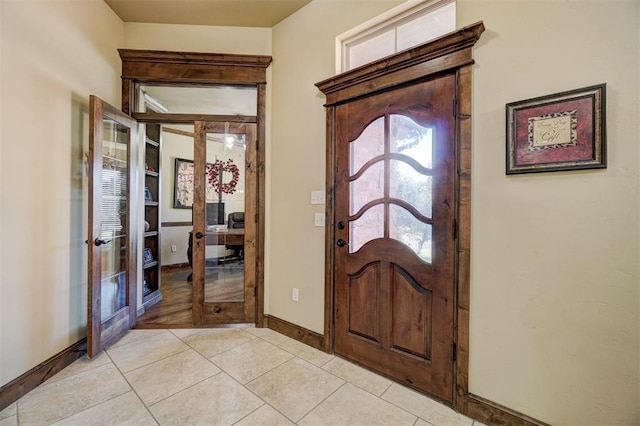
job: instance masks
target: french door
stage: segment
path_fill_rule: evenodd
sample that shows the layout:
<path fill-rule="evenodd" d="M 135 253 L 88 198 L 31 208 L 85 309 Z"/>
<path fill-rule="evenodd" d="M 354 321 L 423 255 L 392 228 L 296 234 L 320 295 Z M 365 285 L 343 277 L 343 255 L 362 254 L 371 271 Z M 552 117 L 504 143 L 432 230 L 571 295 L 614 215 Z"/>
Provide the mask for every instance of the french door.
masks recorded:
<path fill-rule="evenodd" d="M 130 117 L 95 96 L 90 96 L 89 187 L 88 265 L 88 341 L 87 356 L 91 358 L 116 341 L 135 324 L 136 312 L 136 298 L 135 279 L 136 269 L 132 235 L 132 210 L 130 205 L 134 169 L 130 166 L 137 160 L 132 142 L 136 136 L 137 122 Z"/>
<path fill-rule="evenodd" d="M 335 215 L 335 341 L 336 353 L 449 402 L 453 401 L 453 382 L 455 227 L 455 121 L 452 109 L 456 83 L 454 74 L 358 99 L 336 106 Z"/>
<path fill-rule="evenodd" d="M 192 307 L 194 324 L 256 323 L 257 213 L 257 161 L 256 137 L 257 127 L 255 123 L 240 123 L 195 121 L 194 130 L 194 185 L 192 245 L 193 267 L 193 292 Z"/>

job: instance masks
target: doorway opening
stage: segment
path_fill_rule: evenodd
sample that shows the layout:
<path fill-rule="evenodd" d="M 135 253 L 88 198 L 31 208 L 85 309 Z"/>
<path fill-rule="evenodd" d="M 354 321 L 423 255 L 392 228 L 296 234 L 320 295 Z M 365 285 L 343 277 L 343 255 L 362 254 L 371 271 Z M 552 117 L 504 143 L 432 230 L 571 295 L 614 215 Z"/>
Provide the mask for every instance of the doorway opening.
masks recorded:
<path fill-rule="evenodd" d="M 255 285 L 255 251 L 252 245 L 245 247 L 245 235 L 250 243 L 254 242 L 255 227 L 253 223 L 246 224 L 247 211 L 255 210 L 251 198 L 255 191 L 257 177 L 251 168 L 255 158 L 254 131 L 248 131 L 255 124 L 247 123 L 231 123 L 227 121 L 213 124 L 213 132 L 206 135 L 204 146 L 206 153 L 204 185 L 196 182 L 194 160 L 197 153 L 194 125 L 162 124 L 162 181 L 163 195 L 161 205 L 162 265 L 160 269 L 162 286 L 162 300 L 147 309 L 138 319 L 138 327 L 167 325 L 172 326 L 195 326 L 193 314 L 194 275 L 198 276 L 196 268 L 204 268 L 203 304 L 220 304 L 220 318 L 224 308 L 253 298 Z M 200 213 L 205 219 L 202 234 L 206 234 L 202 264 L 195 262 L 199 248 L 194 219 Z M 204 214 L 198 209 L 197 202 L 204 200 Z M 196 194 L 196 187 L 204 189 L 204 194 Z M 254 321 L 250 314 L 247 319 Z M 234 321 L 227 317 L 224 321 Z"/>
<path fill-rule="evenodd" d="M 145 193 L 149 175 L 157 174 L 158 194 L 152 202 L 158 205 L 156 236 L 145 229 L 139 239 L 145 248 L 150 237 L 156 240 L 154 260 L 158 265 L 157 297 L 151 298 L 144 294 L 148 275 L 143 258 L 139 279 L 138 327 L 187 327 L 234 323 L 263 325 L 264 191 L 264 144 L 265 126 L 266 69 L 272 60 L 267 56 L 204 54 L 199 53 L 126 50 L 119 50 L 122 61 L 123 110 L 142 123 L 142 135 L 157 128 L 161 136 L 157 142 L 160 160 L 155 167 L 141 159 L 139 168 L 144 169 Z M 149 203 L 145 198 L 139 222 L 146 228 Z"/>

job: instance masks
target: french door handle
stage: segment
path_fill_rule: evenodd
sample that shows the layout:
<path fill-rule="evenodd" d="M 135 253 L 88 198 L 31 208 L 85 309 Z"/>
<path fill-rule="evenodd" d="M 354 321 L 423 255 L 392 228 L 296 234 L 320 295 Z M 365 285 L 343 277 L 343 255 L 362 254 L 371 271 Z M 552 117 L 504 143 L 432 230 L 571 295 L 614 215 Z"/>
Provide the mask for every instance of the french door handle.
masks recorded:
<path fill-rule="evenodd" d="M 196 238 L 199 239 L 203 238 L 204 234 L 200 232 L 196 232 L 195 235 Z"/>
<path fill-rule="evenodd" d="M 339 247 L 343 247 L 348 244 L 342 239 L 338 239 L 336 242 L 336 245 Z"/>
<path fill-rule="evenodd" d="M 96 238 L 94 241 L 95 246 L 99 246 L 108 244 L 112 241 L 110 240 L 105 240 L 100 238 Z"/>

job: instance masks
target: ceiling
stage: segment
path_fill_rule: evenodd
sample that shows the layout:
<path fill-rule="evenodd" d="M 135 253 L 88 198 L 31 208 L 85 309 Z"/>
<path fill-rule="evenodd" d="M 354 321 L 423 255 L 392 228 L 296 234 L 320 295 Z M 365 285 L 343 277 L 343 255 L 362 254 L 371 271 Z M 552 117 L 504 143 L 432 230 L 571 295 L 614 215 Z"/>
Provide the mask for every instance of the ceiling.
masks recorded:
<path fill-rule="evenodd" d="M 124 22 L 154 23 L 196 25 L 257 27 L 272 27 L 312 1 L 310 0 L 104 0 Z"/>

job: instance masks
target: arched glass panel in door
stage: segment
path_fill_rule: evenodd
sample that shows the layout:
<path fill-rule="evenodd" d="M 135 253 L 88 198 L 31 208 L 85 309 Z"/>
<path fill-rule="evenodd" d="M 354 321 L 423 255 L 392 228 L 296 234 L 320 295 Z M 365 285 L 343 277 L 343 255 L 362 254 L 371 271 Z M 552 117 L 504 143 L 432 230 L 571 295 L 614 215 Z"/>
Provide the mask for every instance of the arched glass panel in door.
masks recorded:
<path fill-rule="evenodd" d="M 398 114 L 389 114 L 372 121 L 357 138 L 350 142 L 349 211 L 349 229 L 350 233 L 349 252 L 354 254 L 369 242 L 379 238 L 395 239 L 408 247 L 424 262 L 431 263 L 432 241 L 432 210 L 433 184 L 432 167 L 433 161 L 432 148 L 433 128 L 419 124 L 409 117 Z"/>

